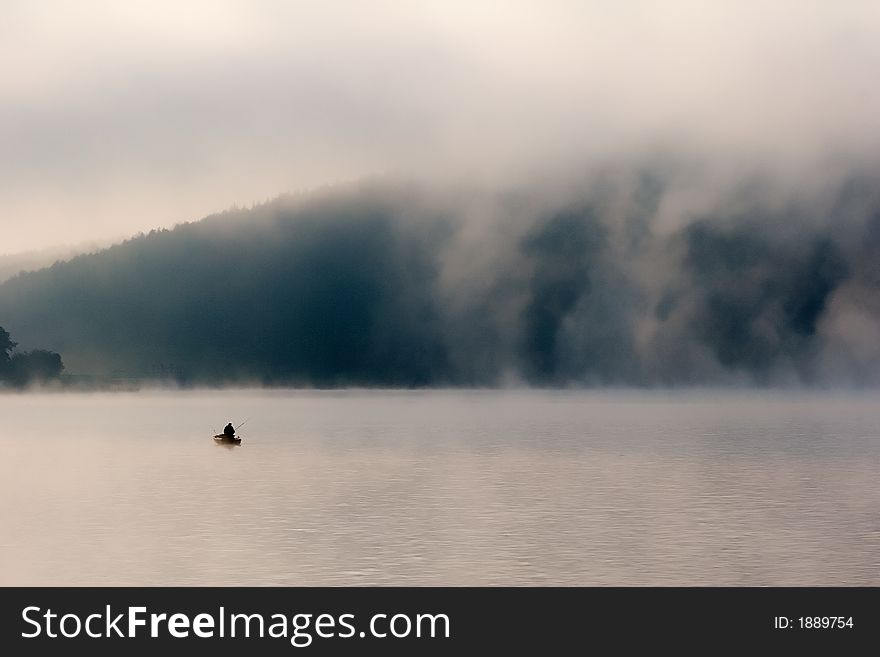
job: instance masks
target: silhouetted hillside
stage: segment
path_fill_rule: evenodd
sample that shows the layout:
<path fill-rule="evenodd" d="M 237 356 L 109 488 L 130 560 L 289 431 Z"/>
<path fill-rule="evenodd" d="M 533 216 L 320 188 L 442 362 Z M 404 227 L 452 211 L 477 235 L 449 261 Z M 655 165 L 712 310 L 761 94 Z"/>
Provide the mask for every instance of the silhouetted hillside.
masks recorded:
<path fill-rule="evenodd" d="M 14 278 L 0 286 L 0 323 L 29 342 L 61 352 L 70 372 L 170 378 L 192 383 L 253 382 L 337 385 L 429 385 L 527 383 L 543 385 L 654 385 L 720 383 L 865 385 L 880 383 L 880 192 L 877 181 L 855 177 L 820 192 L 772 193 L 758 185 L 740 187 L 669 220 L 669 204 L 679 185 L 670 174 L 639 172 L 602 177 L 561 192 L 536 189 L 497 193 L 461 189 L 437 191 L 414 185 L 375 182 L 299 197 L 283 197 L 252 209 L 230 211 L 167 231 L 153 232 L 97 253 Z"/>

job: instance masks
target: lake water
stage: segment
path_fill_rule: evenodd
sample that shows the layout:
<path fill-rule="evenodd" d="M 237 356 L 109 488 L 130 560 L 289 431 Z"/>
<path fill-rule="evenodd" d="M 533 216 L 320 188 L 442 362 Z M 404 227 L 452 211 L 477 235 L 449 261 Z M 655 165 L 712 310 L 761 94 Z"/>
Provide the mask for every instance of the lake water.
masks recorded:
<path fill-rule="evenodd" d="M 877 395 L 665 394 L 550 392 L 195 391 L 100 394 L 0 394 L 5 441 L 0 462 L 0 584 L 5 585 L 662 585 L 880 585 L 880 406 Z M 237 424 L 247 418 L 241 447 L 214 445 L 212 438 L 230 420 Z"/>

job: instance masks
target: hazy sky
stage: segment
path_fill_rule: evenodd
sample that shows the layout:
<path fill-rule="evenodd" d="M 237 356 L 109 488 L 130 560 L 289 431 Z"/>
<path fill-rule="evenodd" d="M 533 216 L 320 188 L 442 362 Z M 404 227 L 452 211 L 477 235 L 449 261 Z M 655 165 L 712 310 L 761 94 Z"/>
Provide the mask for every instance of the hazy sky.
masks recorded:
<path fill-rule="evenodd" d="M 375 173 L 503 180 L 591 160 L 622 159 L 669 147 L 732 166 L 763 166 L 797 172 L 820 164 L 858 161 L 880 153 L 880 4 L 875 0 L 753 0 L 460 1 L 287 2 L 267 0 L 81 1 L 0 0 L 0 253 L 112 237 L 197 218 L 232 205 L 262 201 L 279 193 Z"/>

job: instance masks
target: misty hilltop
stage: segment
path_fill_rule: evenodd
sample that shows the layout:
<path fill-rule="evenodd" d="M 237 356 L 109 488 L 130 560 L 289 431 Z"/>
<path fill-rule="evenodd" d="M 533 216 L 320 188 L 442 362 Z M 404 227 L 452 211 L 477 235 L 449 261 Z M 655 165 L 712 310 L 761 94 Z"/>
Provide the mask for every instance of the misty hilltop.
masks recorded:
<path fill-rule="evenodd" d="M 95 252 L 109 246 L 113 241 L 108 240 L 101 242 L 91 242 L 70 246 L 52 247 L 31 251 L 21 252 L 10 254 L 0 254 L 0 284 L 19 273 L 26 271 L 33 271 L 47 267 L 58 261 L 68 260 L 78 255 Z"/>
<path fill-rule="evenodd" d="M 14 277 L 0 285 L 0 323 L 15 334 L 61 353 L 69 372 L 167 378 L 193 384 L 252 383 L 341 386 L 516 385 L 877 385 L 880 381 L 880 179 L 857 174 L 793 184 L 753 175 L 722 182 L 676 167 L 648 167 L 599 171 L 559 184 L 538 183 L 499 190 L 421 184 L 382 179 L 330 188 L 306 195 L 281 197 L 253 208 L 232 210 L 168 230 L 154 231 L 99 252 Z"/>

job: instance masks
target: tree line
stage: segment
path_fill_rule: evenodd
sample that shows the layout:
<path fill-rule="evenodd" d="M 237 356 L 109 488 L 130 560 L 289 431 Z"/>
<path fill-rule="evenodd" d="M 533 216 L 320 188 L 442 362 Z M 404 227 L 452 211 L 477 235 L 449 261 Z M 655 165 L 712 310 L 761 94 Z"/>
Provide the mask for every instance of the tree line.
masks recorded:
<path fill-rule="evenodd" d="M 0 384 L 7 384 L 17 387 L 21 387 L 34 383 L 41 383 L 59 378 L 64 368 L 60 354 L 48 350 L 40 349 L 20 352 L 14 351 L 19 344 L 12 340 L 11 335 L 4 328 L 0 326 Z"/>

